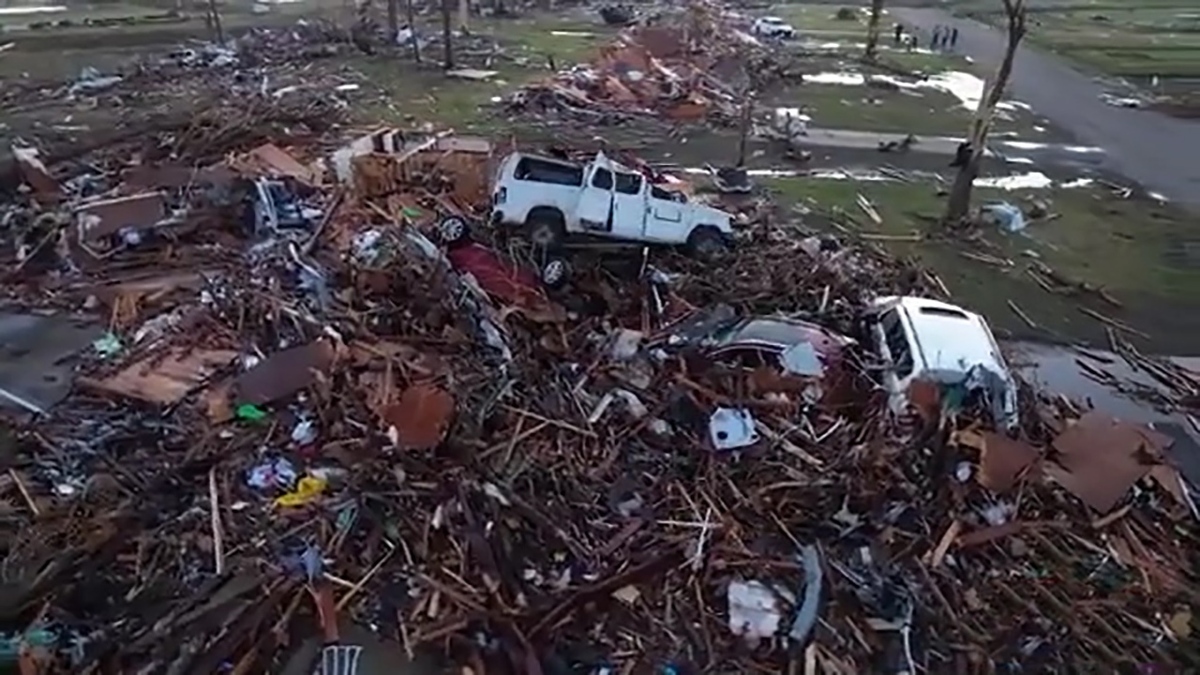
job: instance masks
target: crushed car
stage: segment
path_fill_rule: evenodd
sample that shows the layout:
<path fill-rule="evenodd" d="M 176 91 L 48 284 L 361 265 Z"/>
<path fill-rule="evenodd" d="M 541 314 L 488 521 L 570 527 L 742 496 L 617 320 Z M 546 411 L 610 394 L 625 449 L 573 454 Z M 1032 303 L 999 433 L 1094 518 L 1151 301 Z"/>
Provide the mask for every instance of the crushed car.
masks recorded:
<path fill-rule="evenodd" d="M 909 395 L 913 384 L 919 381 L 934 382 L 942 388 L 941 398 L 965 402 L 973 397 L 981 397 L 998 426 L 1014 430 L 1018 424 L 1017 385 L 986 320 L 980 315 L 952 304 L 926 298 L 907 296 L 889 296 L 875 299 L 865 314 L 867 328 L 874 350 L 887 361 L 881 380 L 889 397 L 889 410 L 900 417 L 913 413 Z"/>
<path fill-rule="evenodd" d="M 665 329 L 646 344 L 650 348 L 689 355 L 708 364 L 724 363 L 772 374 L 768 379 L 759 381 L 767 390 L 799 392 L 805 402 L 830 409 L 855 406 L 869 397 L 870 383 L 861 376 L 863 369 L 857 367 L 857 341 L 810 321 L 790 317 L 740 316 L 729 305 L 719 305 L 709 310 L 694 314 Z"/>
<path fill-rule="evenodd" d="M 560 317 L 562 312 L 548 297 L 546 291 L 559 289 L 567 283 L 570 269 L 562 258 L 548 258 L 537 274 L 504 258 L 495 250 L 473 239 L 467 221 L 461 217 L 451 216 L 442 219 L 437 225 L 437 237 L 445 247 L 445 256 L 452 268 L 462 276 L 469 275 L 485 294 L 510 306 L 525 310 L 527 316 L 544 317 L 549 321 Z"/>
<path fill-rule="evenodd" d="M 715 255 L 729 248 L 734 242 L 733 217 L 728 213 L 687 199 L 652 183 L 644 173 L 616 163 L 599 152 L 592 161 L 583 164 L 553 158 L 514 153 L 504 159 L 498 169 L 492 196 L 492 222 L 498 226 L 523 227 L 536 245 L 548 249 L 561 248 L 569 234 L 619 241 L 681 246 L 702 257 Z"/>

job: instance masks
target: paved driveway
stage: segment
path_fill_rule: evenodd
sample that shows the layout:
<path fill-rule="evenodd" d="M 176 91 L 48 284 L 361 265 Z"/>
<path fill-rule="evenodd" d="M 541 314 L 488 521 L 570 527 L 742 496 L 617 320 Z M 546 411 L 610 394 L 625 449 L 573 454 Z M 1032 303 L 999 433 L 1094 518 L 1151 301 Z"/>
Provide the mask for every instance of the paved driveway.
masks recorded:
<path fill-rule="evenodd" d="M 1172 201 L 1200 210 L 1200 122 L 1177 119 L 1151 111 L 1119 108 L 1108 105 L 1098 97 L 1107 90 L 1088 75 L 1075 70 L 1059 57 L 1028 47 L 1018 51 L 1008 96 L 1033 106 L 1034 110 L 1075 135 L 1080 143 L 1098 146 L 1106 150 L 1105 168 L 1115 171 Z M 957 51 L 969 55 L 981 65 L 998 64 L 1003 55 L 1006 38 L 1004 32 L 973 20 L 954 17 L 939 9 L 913 8 L 891 8 L 892 19 L 924 31 L 923 43 L 927 42 L 930 30 L 937 24 L 957 27 L 960 31 Z"/>

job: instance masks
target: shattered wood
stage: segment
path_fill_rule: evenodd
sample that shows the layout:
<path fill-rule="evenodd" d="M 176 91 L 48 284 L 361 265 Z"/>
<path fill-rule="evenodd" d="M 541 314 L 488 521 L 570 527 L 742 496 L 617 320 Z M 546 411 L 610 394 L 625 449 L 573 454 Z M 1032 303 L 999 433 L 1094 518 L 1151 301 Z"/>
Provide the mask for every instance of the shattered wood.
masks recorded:
<path fill-rule="evenodd" d="M 0 366 L 0 396 L 14 419 L 0 435 L 6 594 L 0 606 L 27 673 L 325 673 L 354 662 L 361 672 L 590 672 L 604 664 L 620 672 L 784 672 L 804 659 L 806 673 L 1107 672 L 1194 664 L 1196 514 L 1192 487 L 1174 457 L 1189 438 L 1114 420 L 1022 384 L 1019 427 L 1000 430 L 983 404 L 945 382 L 921 378 L 906 386 L 904 415 L 890 409 L 862 320 L 865 294 L 949 297 L 937 276 L 868 246 L 776 236 L 762 205 L 744 209 L 746 238 L 717 264 L 662 252 L 573 250 L 571 284 L 549 293 L 538 282 L 539 250 L 485 226 L 497 145 L 485 139 L 378 131 L 333 147 L 312 134 L 325 110 L 288 104 L 284 97 L 162 122 L 161 150 L 132 163 L 114 151 L 21 154 L 21 171 L 33 189 L 18 206 L 99 253 L 98 264 L 81 265 L 77 246 L 52 246 L 14 275 L 10 290 L 29 310 L 0 317 L 5 332 L 36 312 L 89 322 L 89 332 L 61 339 L 47 331 Z M 736 115 L 736 96 L 710 73 L 718 60 L 742 54 L 716 5 L 694 2 L 600 50 L 586 88 L 560 74 L 525 91 L 577 110 L 649 110 L 672 119 Z M 807 317 L 805 340 L 769 358 L 718 344 L 746 317 Z M 1170 387 L 1181 406 L 1200 392 L 1196 375 L 1139 353 L 1115 334 L 1134 327 L 1095 312 L 1112 329 L 1115 352 Z M 439 241 L 436 225 L 448 214 L 473 222 L 470 256 Z M 260 231 L 243 222 L 259 198 L 299 218 Z M 268 176 L 301 186 L 264 196 L 240 184 Z M 62 187 L 84 175 L 99 197 L 70 204 Z M 160 230 L 166 215 L 179 216 L 188 228 Z"/>

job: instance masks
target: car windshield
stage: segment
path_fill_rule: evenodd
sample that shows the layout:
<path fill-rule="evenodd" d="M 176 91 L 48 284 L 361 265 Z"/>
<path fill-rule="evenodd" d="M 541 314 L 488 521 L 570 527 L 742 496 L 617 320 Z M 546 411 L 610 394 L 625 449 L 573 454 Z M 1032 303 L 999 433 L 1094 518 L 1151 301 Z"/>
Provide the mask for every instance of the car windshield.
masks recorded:
<path fill-rule="evenodd" d="M 744 318 L 732 317 L 719 324 L 710 333 L 709 338 L 714 345 L 724 345 L 734 340 L 736 336 L 740 333 L 751 320 Z"/>

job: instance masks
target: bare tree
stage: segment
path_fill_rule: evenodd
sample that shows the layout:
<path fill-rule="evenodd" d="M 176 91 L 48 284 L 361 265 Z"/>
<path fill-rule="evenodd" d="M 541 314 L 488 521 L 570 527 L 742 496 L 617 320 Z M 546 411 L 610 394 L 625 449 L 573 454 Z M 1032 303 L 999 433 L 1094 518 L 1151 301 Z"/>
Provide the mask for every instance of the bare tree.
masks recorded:
<path fill-rule="evenodd" d="M 388 40 L 390 44 L 394 44 L 399 30 L 398 4 L 398 0 L 388 0 L 387 9 L 387 15 L 389 34 Z"/>
<path fill-rule="evenodd" d="M 748 141 L 752 125 L 754 113 L 756 96 L 756 92 L 749 88 L 743 92 L 743 100 L 740 119 L 739 128 L 738 157 L 736 166 L 740 168 L 745 166 Z"/>
<path fill-rule="evenodd" d="M 448 71 L 455 68 L 453 51 L 452 36 L 452 18 L 453 4 L 455 0 L 442 0 L 441 4 L 443 40 L 444 44 L 444 68 Z"/>
<path fill-rule="evenodd" d="M 944 222 L 951 225 L 960 223 L 969 213 L 973 183 L 979 172 L 990 126 L 996 107 L 1003 97 L 1011 76 L 1016 52 L 1026 32 L 1026 9 L 1025 0 L 1003 0 L 1007 23 L 1007 42 L 1005 54 L 991 83 L 985 87 L 985 92 L 976 111 L 965 146 L 956 159 L 959 170 L 949 195 Z"/>
<path fill-rule="evenodd" d="M 211 26 L 215 31 L 216 42 L 221 45 L 225 45 L 225 37 L 219 11 L 216 0 L 208 0 L 208 15 L 211 21 Z"/>
<path fill-rule="evenodd" d="M 878 57 L 878 51 L 880 35 L 882 13 L 883 13 L 884 0 L 871 0 L 871 6 L 867 29 L 867 40 L 864 55 L 865 60 L 869 62 L 874 62 Z"/>
<path fill-rule="evenodd" d="M 413 5 L 413 0 L 406 0 L 406 20 L 408 27 L 411 32 L 411 39 L 414 61 L 419 64 L 421 60 L 420 42 L 416 30 L 415 17 L 415 13 Z"/>

